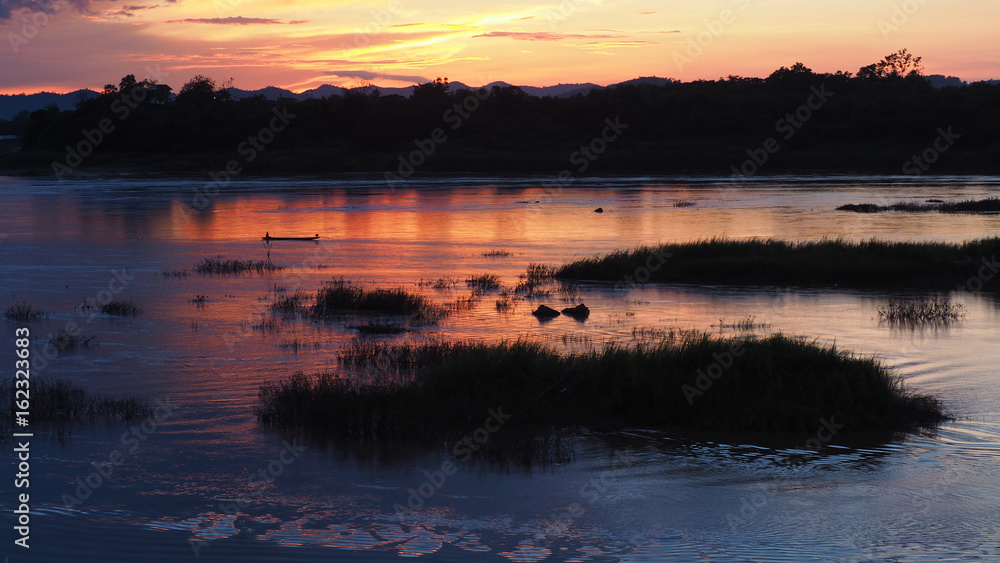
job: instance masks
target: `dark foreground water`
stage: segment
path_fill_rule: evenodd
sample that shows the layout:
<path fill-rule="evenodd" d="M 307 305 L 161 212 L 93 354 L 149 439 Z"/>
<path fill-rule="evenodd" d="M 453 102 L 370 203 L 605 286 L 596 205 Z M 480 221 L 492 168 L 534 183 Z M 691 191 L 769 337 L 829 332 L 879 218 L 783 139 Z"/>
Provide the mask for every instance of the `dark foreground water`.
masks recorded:
<path fill-rule="evenodd" d="M 989 294 L 956 290 L 950 297 L 969 311 L 965 320 L 945 329 L 901 330 L 878 324 L 876 311 L 891 295 L 870 292 L 713 287 L 582 284 L 576 294 L 521 301 L 508 313 L 497 312 L 494 295 L 440 323 L 390 340 L 537 338 L 565 350 L 587 349 L 669 328 L 734 333 L 725 326 L 752 315 L 759 335 L 779 331 L 886 358 L 916 391 L 937 395 L 957 419 L 926 435 L 862 436 L 820 419 L 807 435 L 675 435 L 641 430 L 612 434 L 580 433 L 569 439 L 573 460 L 530 467 L 500 467 L 472 455 L 468 461 L 406 443 L 331 444 L 263 430 L 252 417 L 258 386 L 296 371 L 343 370 L 337 352 L 356 336 L 353 319 L 321 324 L 272 317 L 266 308 L 275 297 L 341 277 L 372 286 L 405 286 L 444 304 L 468 296 L 467 276 L 492 272 L 512 286 L 530 262 L 552 264 L 640 244 L 725 237 L 829 238 L 957 241 L 998 234 L 1000 215 L 856 214 L 833 211 L 840 204 L 995 196 L 1000 178 L 947 178 L 919 181 L 879 178 L 775 179 L 747 184 L 631 179 L 592 181 L 561 189 L 535 179 L 447 178 L 393 191 L 374 181 L 253 180 L 227 186 L 200 211 L 191 206 L 199 181 L 108 178 L 68 182 L 0 178 L 0 306 L 24 300 L 50 313 L 32 324 L 33 379 L 65 377 L 98 392 L 131 393 L 162 404 L 158 421 L 76 428 L 67 437 L 39 431 L 31 440 L 30 551 L 14 546 L 16 443 L 9 440 L 0 491 L 4 555 L 11 561 L 386 561 L 417 557 L 429 561 L 1000 561 L 1000 348 L 998 304 Z M 275 242 L 270 255 L 282 272 L 238 277 L 206 277 L 189 272 L 203 257 L 264 259 L 263 233 L 282 236 L 322 235 L 320 242 Z M 135 301 L 145 310 L 135 319 L 80 312 L 79 302 L 110 297 Z M 540 303 L 563 305 L 582 301 L 593 310 L 584 323 L 564 317 L 542 324 L 528 313 Z M 100 346 L 54 353 L 47 338 L 72 322 Z M 13 374 L 16 323 L 0 319 L 0 361 L 6 378 Z M 839 432 L 818 451 L 800 449 L 832 427 Z M 412 499 L 419 507 L 403 522 L 393 508 Z"/>

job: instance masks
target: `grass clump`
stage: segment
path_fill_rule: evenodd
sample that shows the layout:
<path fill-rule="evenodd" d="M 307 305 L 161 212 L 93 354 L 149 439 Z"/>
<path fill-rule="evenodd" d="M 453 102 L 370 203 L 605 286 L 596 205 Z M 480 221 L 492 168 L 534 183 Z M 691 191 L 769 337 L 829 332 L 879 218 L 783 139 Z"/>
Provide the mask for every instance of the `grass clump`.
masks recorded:
<path fill-rule="evenodd" d="M 91 347 L 96 346 L 100 343 L 94 335 L 84 336 L 77 331 L 73 332 L 62 329 L 55 335 L 50 334 L 52 344 L 60 350 Z"/>
<path fill-rule="evenodd" d="M 465 280 L 467 286 L 478 292 L 483 293 L 499 290 L 501 287 L 500 278 L 493 274 L 483 274 L 476 276 L 471 276 Z"/>
<path fill-rule="evenodd" d="M 551 295 L 552 291 L 551 285 L 556 279 L 557 270 L 553 267 L 535 263 L 530 263 L 526 270 L 526 273 L 519 276 L 521 281 L 514 287 L 514 293 L 528 297 L 542 297 Z"/>
<path fill-rule="evenodd" d="M 131 397 L 98 396 L 89 393 L 83 388 L 65 379 L 48 380 L 43 378 L 32 378 L 30 387 L 31 403 L 31 423 L 60 423 L 83 422 L 106 420 L 111 421 L 125 421 L 138 420 L 149 416 L 154 412 L 146 401 Z M 9 439 L 13 415 L 11 408 L 15 399 L 14 384 L 8 379 L 0 383 L 0 440 Z"/>
<path fill-rule="evenodd" d="M 954 213 L 987 213 L 1000 212 L 1000 198 L 993 197 L 979 200 L 966 200 L 949 202 L 938 200 L 929 200 L 923 203 L 913 202 L 898 202 L 890 205 L 862 204 L 849 204 L 840 206 L 835 210 L 863 213 L 902 212 L 931 212 Z"/>
<path fill-rule="evenodd" d="M 440 278 L 432 283 L 431 281 L 433 289 L 449 289 L 454 287 L 458 285 L 458 279 L 454 278 Z"/>
<path fill-rule="evenodd" d="M 132 301 L 123 301 L 113 300 L 105 304 L 99 306 L 99 310 L 103 313 L 114 316 L 119 316 L 128 317 L 137 316 L 142 313 L 142 308 Z"/>
<path fill-rule="evenodd" d="M 504 249 L 495 249 L 497 250 L 484 251 L 482 254 L 483 257 L 496 258 L 504 257 L 508 257 L 512 256 L 512 253 Z"/>
<path fill-rule="evenodd" d="M 45 314 L 43 311 L 23 301 L 7 308 L 4 315 L 8 319 L 20 322 L 28 322 L 42 318 Z"/>
<path fill-rule="evenodd" d="M 495 306 L 498 313 L 511 313 L 515 307 L 516 296 L 504 293 L 499 298 L 495 300 Z"/>
<path fill-rule="evenodd" d="M 747 316 L 728 323 L 724 319 L 720 319 L 718 327 L 721 329 L 728 329 L 740 331 L 752 332 L 758 330 L 765 330 L 771 327 L 771 323 L 758 322 L 756 316 L 752 315 Z"/>
<path fill-rule="evenodd" d="M 253 273 L 266 273 L 276 271 L 282 269 L 269 261 L 251 260 L 229 259 L 222 255 L 212 258 L 205 258 L 198 264 L 194 268 L 197 273 L 205 275 L 235 275 Z"/>
<path fill-rule="evenodd" d="M 326 319 L 345 311 L 367 311 L 403 315 L 416 315 L 433 313 L 436 309 L 423 295 L 408 292 L 402 288 L 385 289 L 379 288 L 369 290 L 341 279 L 329 283 L 318 291 L 315 302 L 310 311 L 313 318 Z"/>
<path fill-rule="evenodd" d="M 385 367 L 385 374 L 408 363 L 413 369 L 409 377 L 387 377 L 364 383 L 330 373 L 310 377 L 301 373 L 286 380 L 261 386 L 256 414 L 263 423 L 305 428 L 328 435 L 380 438 L 438 436 L 479 423 L 490 409 L 511 414 L 509 426 L 614 428 L 633 427 L 680 427 L 731 430 L 813 430 L 821 418 L 834 419 L 849 431 L 876 428 L 906 429 L 935 424 L 946 418 L 935 398 L 909 393 L 897 375 L 876 359 L 857 357 L 834 348 L 778 335 L 762 338 L 745 337 L 722 339 L 698 333 L 680 339 L 630 345 L 610 345 L 601 350 L 563 356 L 536 342 L 464 343 L 435 343 L 428 345 L 402 345 L 356 344 L 361 359 Z M 720 378 L 709 379 L 705 372 L 724 364 Z"/>
<path fill-rule="evenodd" d="M 714 239 L 688 243 L 646 246 L 579 260 L 562 266 L 555 274 L 561 279 L 627 282 L 640 271 L 648 273 L 648 282 L 754 285 L 842 286 L 864 288 L 895 288 L 950 289 L 976 276 L 983 263 L 1000 253 L 1000 238 L 994 237 L 957 244 L 930 242 L 891 242 L 874 239 L 856 242 L 839 239 L 803 242 L 790 242 L 771 239 Z M 659 264 L 657 269 L 648 267 L 648 263 Z"/>
<path fill-rule="evenodd" d="M 880 321 L 890 325 L 908 327 L 937 326 L 947 326 L 964 318 L 967 313 L 963 305 L 957 304 L 952 304 L 948 297 L 934 297 L 890 299 L 889 303 L 878 308 L 878 316 Z"/>
<path fill-rule="evenodd" d="M 308 299 L 309 295 L 304 292 L 297 292 L 288 295 L 284 295 L 275 300 L 270 307 L 272 311 L 279 313 L 286 318 L 291 318 L 296 316 L 305 311 L 305 307 L 304 303 Z"/>

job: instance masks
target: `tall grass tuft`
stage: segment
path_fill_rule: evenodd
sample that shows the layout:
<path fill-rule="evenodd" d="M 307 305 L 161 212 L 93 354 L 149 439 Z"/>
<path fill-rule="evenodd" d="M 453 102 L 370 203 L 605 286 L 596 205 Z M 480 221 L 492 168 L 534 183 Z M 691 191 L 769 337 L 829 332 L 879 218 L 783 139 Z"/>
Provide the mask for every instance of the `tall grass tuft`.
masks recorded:
<path fill-rule="evenodd" d="M 58 333 L 51 339 L 52 344 L 60 350 L 91 347 L 100 344 L 95 335 L 85 336 L 80 334 L 78 330 L 74 332 L 67 331 L 66 329 L 60 329 Z"/>
<path fill-rule="evenodd" d="M 954 304 L 946 297 L 935 297 L 891 299 L 888 304 L 878 307 L 879 320 L 890 325 L 906 327 L 945 326 L 952 324 L 964 318 L 967 313 L 964 307 L 960 304 Z"/>
<path fill-rule="evenodd" d="M 99 306 L 99 310 L 106 314 L 114 316 L 139 316 L 142 312 L 142 307 L 131 301 L 123 301 L 113 300 L 105 304 Z"/>
<path fill-rule="evenodd" d="M 403 315 L 418 315 L 432 312 L 436 309 L 432 303 L 421 295 L 408 292 L 402 288 L 385 289 L 379 288 L 369 290 L 341 279 L 332 282 L 320 289 L 317 294 L 315 303 L 311 309 L 312 317 L 325 319 L 345 311 L 370 311 Z"/>
<path fill-rule="evenodd" d="M 7 308 L 4 315 L 8 319 L 20 322 L 28 322 L 42 318 L 45 314 L 43 311 L 23 301 Z"/>
<path fill-rule="evenodd" d="M 556 279 L 557 270 L 553 267 L 535 263 L 531 263 L 527 268 L 525 274 L 520 276 L 521 281 L 514 287 L 514 293 L 528 297 L 542 297 L 550 295 L 553 290 L 550 286 Z"/>
<path fill-rule="evenodd" d="M 270 306 L 272 311 L 280 314 L 285 318 L 292 318 L 306 312 L 305 303 L 309 297 L 308 293 L 297 291 L 289 295 L 284 295 L 275 300 Z"/>
<path fill-rule="evenodd" d="M 471 276 L 465 280 L 466 286 L 473 288 L 473 290 L 480 293 L 483 293 L 500 290 L 501 286 L 499 277 L 493 274 L 483 274 L 475 276 Z"/>
<path fill-rule="evenodd" d="M 686 333 L 682 338 L 608 346 L 601 350 L 563 356 L 536 342 L 398 344 L 394 345 L 358 341 L 341 355 L 342 361 L 379 366 L 387 377 L 364 383 L 330 373 L 317 376 L 299 375 L 261 387 L 257 416 L 262 422 L 282 426 L 298 426 L 323 434 L 348 437 L 411 437 L 440 435 L 475 424 L 491 409 L 511 414 L 511 426 L 616 428 L 631 427 L 684 427 L 714 429 L 814 431 L 822 417 L 844 425 L 848 431 L 876 428 L 906 429 L 937 424 L 946 417 L 934 398 L 910 393 L 896 374 L 874 358 L 857 357 L 834 348 L 778 335 L 767 337 L 714 338 L 702 333 Z M 721 376 L 710 380 L 705 372 L 717 373 L 712 365 L 721 366 Z M 400 368 L 408 368 L 410 376 L 400 376 Z"/>
<path fill-rule="evenodd" d="M 269 261 L 261 261 L 233 259 L 229 259 L 222 255 L 212 258 L 205 258 L 198 264 L 194 268 L 197 273 L 205 275 L 233 275 L 253 273 L 266 273 L 276 271 L 282 269 Z"/>
<path fill-rule="evenodd" d="M 105 420 L 110 421 L 130 421 L 137 420 L 150 416 L 153 410 L 147 402 L 133 397 L 117 397 L 93 395 L 81 387 L 67 380 L 62 379 L 50 380 L 42 378 L 32 378 L 30 390 L 31 398 L 31 419 L 33 423 L 63 423 L 84 422 Z M 13 383 L 9 379 L 0 382 L 0 441 L 10 436 L 10 425 L 14 414 L 11 410 L 15 391 Z"/>

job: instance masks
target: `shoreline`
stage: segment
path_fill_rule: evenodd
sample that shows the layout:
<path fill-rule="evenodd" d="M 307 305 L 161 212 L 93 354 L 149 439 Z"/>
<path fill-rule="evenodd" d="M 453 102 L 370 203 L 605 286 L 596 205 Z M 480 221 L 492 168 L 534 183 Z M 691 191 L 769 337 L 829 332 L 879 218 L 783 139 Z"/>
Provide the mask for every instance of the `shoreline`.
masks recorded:
<path fill-rule="evenodd" d="M 199 176 L 208 178 L 210 173 L 224 171 L 230 162 L 236 162 L 240 170 L 237 178 L 270 178 L 284 176 L 370 175 L 397 185 L 441 175 L 468 176 L 549 176 L 555 184 L 571 185 L 577 179 L 590 177 L 647 176 L 712 177 L 738 182 L 765 181 L 770 178 L 793 175 L 856 176 L 913 178 L 1000 176 L 1000 165 L 985 155 L 962 159 L 950 166 L 943 163 L 922 174 L 905 174 L 898 164 L 899 155 L 883 153 L 864 158 L 843 157 L 830 150 L 799 151 L 786 159 L 789 163 L 775 162 L 751 176 L 733 172 L 730 164 L 743 155 L 720 146 L 719 155 L 708 156 L 672 145 L 657 145 L 622 155 L 606 155 L 583 173 L 576 170 L 561 151 L 551 149 L 530 154 L 515 151 L 473 152 L 442 149 L 424 165 L 403 176 L 397 168 L 398 158 L 406 151 L 352 152 L 341 149 L 272 149 L 252 163 L 242 162 L 234 151 L 199 153 L 99 153 L 86 158 L 79 166 L 57 176 L 53 169 L 53 162 L 62 168 L 66 153 L 47 151 L 17 152 L 0 155 L 0 175 L 68 179 L 78 176 Z M 671 159 L 660 158 L 661 153 L 671 154 Z"/>

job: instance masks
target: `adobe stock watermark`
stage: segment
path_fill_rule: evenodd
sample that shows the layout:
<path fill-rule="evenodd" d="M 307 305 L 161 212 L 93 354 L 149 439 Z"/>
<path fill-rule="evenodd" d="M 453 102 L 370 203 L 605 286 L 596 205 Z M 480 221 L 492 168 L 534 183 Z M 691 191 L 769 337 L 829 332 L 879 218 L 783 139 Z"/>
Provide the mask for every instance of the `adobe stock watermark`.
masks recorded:
<path fill-rule="evenodd" d="M 341 50 L 348 50 L 369 47 L 372 43 L 372 38 L 383 32 L 387 26 L 389 26 L 395 17 L 402 15 L 403 9 L 399 0 L 390 0 L 383 8 L 370 11 L 371 18 L 363 28 L 356 28 L 356 32 L 353 38 L 353 44 L 349 43 L 345 43 L 341 45 Z"/>
<path fill-rule="evenodd" d="M 587 506 L 592 506 L 603 496 L 611 490 L 615 482 L 624 470 L 638 464 L 638 458 L 629 452 L 616 451 L 613 455 L 610 468 L 602 471 L 595 477 L 588 480 L 580 486 L 579 492 Z M 580 518 L 587 512 L 583 504 L 576 502 L 569 505 L 566 511 L 555 514 L 552 518 L 540 520 L 541 528 L 534 536 L 534 548 L 552 548 L 551 537 L 562 537 L 570 535 L 570 528 L 574 521 Z"/>
<path fill-rule="evenodd" d="M 296 438 L 291 443 L 286 440 L 282 443 L 283 447 L 275 459 L 270 460 L 258 467 L 257 471 L 251 474 L 247 482 L 252 488 L 272 483 L 283 474 L 284 470 L 298 459 L 307 448 L 299 444 Z M 235 517 L 241 515 L 250 505 L 249 501 L 238 499 L 232 502 L 218 503 L 218 509 L 225 515 Z M 193 531 L 187 540 L 196 557 L 200 557 L 200 551 L 218 539 L 217 537 L 204 538 L 196 535 Z"/>
<path fill-rule="evenodd" d="M 448 140 L 448 135 L 443 127 L 439 127 L 432 130 L 428 138 L 414 140 L 414 150 L 397 156 L 398 164 L 396 171 L 384 171 L 384 178 L 388 186 L 392 188 L 408 179 L 413 175 L 417 168 L 421 166 L 436 152 L 437 148 Z M 456 102 L 442 113 L 442 121 L 449 126 L 452 132 L 458 130 L 472 114 L 480 108 L 481 102 L 489 98 L 491 94 L 484 88 L 479 88 L 464 97 L 461 102 Z"/>
<path fill-rule="evenodd" d="M 644 265 L 636 268 L 631 275 L 624 275 L 623 278 L 615 283 L 614 289 L 623 289 L 630 285 L 646 283 L 651 277 L 653 272 L 658 271 L 667 261 L 673 254 L 663 252 L 658 248 L 654 248 L 647 257 Z"/>
<path fill-rule="evenodd" d="M 77 314 L 81 317 L 85 317 L 85 324 L 89 325 L 101 314 L 100 307 L 111 302 L 114 296 L 124 292 L 135 278 L 125 267 L 120 270 L 110 270 L 111 276 L 105 287 L 83 301 L 76 307 Z M 34 348 L 32 352 L 32 370 L 41 373 L 66 347 L 65 342 L 59 340 L 51 331 L 48 335 L 49 341 L 39 347 Z M 64 325 L 61 332 L 70 338 L 78 338 L 82 333 L 82 327 L 74 320 L 68 320 Z"/>
<path fill-rule="evenodd" d="M 396 502 L 393 508 L 399 521 L 405 524 L 408 518 L 413 517 L 417 511 L 423 507 L 426 501 L 436 495 L 445 485 L 447 478 L 455 474 L 458 470 L 458 466 L 450 459 L 445 459 L 436 471 L 423 471 L 425 479 L 418 487 L 407 489 L 408 495 L 406 507 Z M 452 449 L 453 456 L 459 460 L 466 463 L 472 460 L 473 454 L 489 441 L 491 435 L 499 431 L 508 419 L 513 416 L 509 413 L 504 413 L 502 407 L 488 409 L 483 425 L 456 442 Z"/>
<path fill-rule="evenodd" d="M 885 41 L 888 41 L 890 34 L 897 32 L 905 25 L 909 22 L 911 17 L 914 16 L 928 0 L 904 0 L 902 3 L 893 5 L 890 16 L 887 20 L 881 19 L 877 22 L 877 26 Z"/>
<path fill-rule="evenodd" d="M 557 6 L 546 8 L 545 13 L 545 18 L 548 22 L 552 30 L 555 31 L 558 23 L 567 20 L 578 11 L 580 5 L 586 3 L 597 5 L 593 0 L 562 0 Z"/>
<path fill-rule="evenodd" d="M 64 0 L 34 0 L 32 8 L 38 8 L 21 16 L 19 33 L 8 32 L 7 38 L 14 53 L 19 55 L 21 47 L 37 36 L 40 31 L 48 26 L 50 18 L 68 6 L 68 2 Z"/>
<path fill-rule="evenodd" d="M 214 0 L 213 5 L 218 16 L 222 17 L 231 12 L 243 3 L 243 0 Z"/>
<path fill-rule="evenodd" d="M 940 160 L 941 156 L 951 148 L 962 135 L 953 132 L 951 125 L 946 129 L 940 126 L 937 130 L 938 135 L 933 142 L 918 155 L 914 155 L 902 165 L 902 173 L 908 175 L 919 175 L 929 170 L 931 166 Z"/>
<path fill-rule="evenodd" d="M 695 398 L 700 397 L 711 388 L 715 381 L 719 380 L 729 368 L 733 366 L 737 357 L 744 355 L 743 342 L 739 341 L 731 345 L 729 349 L 721 354 L 717 353 L 712 354 L 714 361 L 704 370 L 697 370 L 693 384 L 682 384 L 681 389 L 689 405 L 693 405 Z"/>
<path fill-rule="evenodd" d="M 192 213 L 206 209 L 214 198 L 218 196 L 221 189 L 227 187 L 232 179 L 239 175 L 243 170 L 243 165 L 253 162 L 275 139 L 277 134 L 285 130 L 288 126 L 297 116 L 290 113 L 286 106 L 272 108 L 272 115 L 267 126 L 248 136 L 236 146 L 236 151 L 242 160 L 232 159 L 227 162 L 222 169 L 208 174 L 211 180 L 199 188 L 195 188 L 190 207 L 185 209 Z"/>
<path fill-rule="evenodd" d="M 795 135 L 813 116 L 815 112 L 822 108 L 835 93 L 826 90 L 824 85 L 820 85 L 818 89 L 815 85 L 810 88 L 811 92 L 806 101 L 793 112 L 787 114 L 775 122 L 774 128 L 784 141 L 792 139 Z M 771 156 L 781 150 L 781 144 L 776 137 L 768 137 L 759 148 L 747 149 L 746 153 L 750 157 L 738 166 L 731 164 L 732 177 L 744 177 L 753 176 L 767 163 Z"/>
<path fill-rule="evenodd" d="M 977 292 L 981 291 L 986 283 L 990 282 L 1000 270 L 1000 262 L 998 262 L 994 254 L 988 259 L 984 257 L 979 258 L 983 265 L 978 268 L 977 275 L 971 277 L 963 283 L 958 284 L 955 288 L 956 291 Z"/>
<path fill-rule="evenodd" d="M 296 268 L 282 269 L 278 283 L 283 287 L 285 293 L 294 293 L 302 288 L 307 278 L 305 273 L 298 273 L 302 270 L 313 270 L 325 265 L 334 255 L 334 245 L 317 244 L 311 255 L 303 259 Z M 237 346 L 245 336 L 254 332 L 251 324 L 247 323 L 240 323 L 236 329 L 223 335 L 222 339 L 230 354 L 236 357 Z M 250 312 L 251 319 L 257 315 L 266 315 L 271 313 L 271 305 L 265 301 L 256 300 Z"/>
<path fill-rule="evenodd" d="M 760 490 L 749 494 L 741 495 L 739 499 L 740 510 L 727 514 L 726 520 L 732 531 L 736 531 L 740 527 L 752 522 L 769 503 L 768 497 L 774 493 L 773 489 L 776 485 L 776 481 L 766 484 L 759 484 Z M 807 440 L 804 445 L 794 448 L 798 450 L 808 449 L 818 452 L 836 436 L 846 425 L 835 423 L 835 417 L 831 416 L 828 421 L 825 417 L 819 420 L 820 427 L 814 435 Z M 792 462 L 801 462 L 804 458 L 805 454 L 795 454 L 787 459 Z"/>
<path fill-rule="evenodd" d="M 629 124 L 622 122 L 619 115 L 612 118 L 605 118 L 603 122 L 604 126 L 600 134 L 591 139 L 588 143 L 580 145 L 578 149 L 569 154 L 569 162 L 576 165 L 575 173 L 569 169 L 562 170 L 555 181 L 547 186 L 545 192 L 545 196 L 553 196 L 557 194 L 564 188 L 572 184 L 575 180 L 575 174 L 582 174 L 590 167 L 591 163 L 597 160 L 607 149 L 610 144 L 618 140 L 624 131 L 628 129 Z"/>
<path fill-rule="evenodd" d="M 704 29 L 698 32 L 693 39 L 689 39 L 683 53 L 673 52 L 672 58 L 679 72 L 683 72 L 685 66 L 691 64 L 704 54 L 705 50 L 711 47 L 717 39 L 723 35 L 727 27 L 735 23 L 738 18 L 738 13 L 729 8 L 724 8 L 716 18 L 703 22 Z M 751 0 L 730 0 L 739 7 L 739 12 L 745 11 L 751 4 Z"/>
<path fill-rule="evenodd" d="M 54 174 L 59 180 L 64 180 L 64 175 L 70 173 L 81 165 L 104 141 L 109 136 L 117 129 L 118 123 L 123 122 L 131 116 L 133 111 L 148 99 L 151 91 L 148 87 L 156 84 L 168 75 L 157 66 L 155 69 L 147 66 L 143 83 L 127 90 L 119 92 L 117 98 L 110 104 L 110 109 L 114 115 L 114 119 L 107 117 L 101 119 L 94 129 L 81 129 L 82 140 L 74 145 L 65 145 L 65 156 L 62 162 L 55 160 L 50 165 Z"/>
<path fill-rule="evenodd" d="M 96 490 L 111 479 L 116 467 L 122 466 L 130 456 L 134 455 L 146 440 L 157 431 L 159 425 L 166 421 L 177 407 L 171 403 L 169 397 L 165 399 L 157 399 L 153 413 L 137 425 L 132 426 L 129 430 L 121 434 L 120 439 L 121 447 L 113 450 L 104 462 L 91 462 L 94 471 L 83 477 L 78 477 L 75 481 L 77 486 L 73 495 L 63 493 L 61 500 L 66 508 L 80 506 L 93 495 Z"/>

